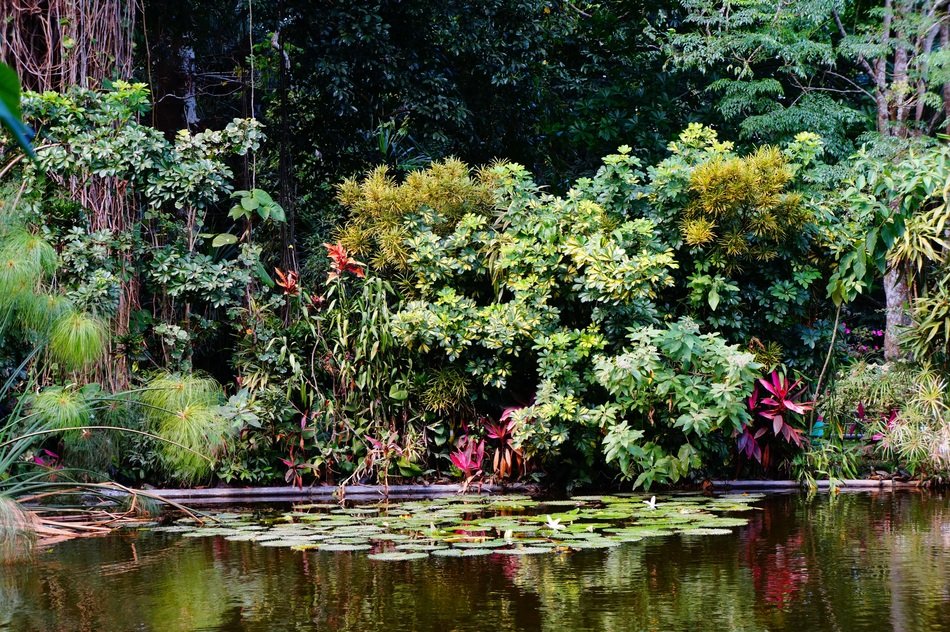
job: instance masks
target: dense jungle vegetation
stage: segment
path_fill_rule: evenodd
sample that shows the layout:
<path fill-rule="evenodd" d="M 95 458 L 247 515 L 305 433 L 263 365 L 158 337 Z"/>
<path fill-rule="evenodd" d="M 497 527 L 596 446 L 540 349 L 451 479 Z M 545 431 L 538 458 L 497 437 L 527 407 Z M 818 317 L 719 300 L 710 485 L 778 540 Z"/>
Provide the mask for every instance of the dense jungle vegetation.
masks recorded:
<path fill-rule="evenodd" d="M 950 14 L 945 0 L 661 0 L 306 1 L 10 0 L 0 17 L 2 149 L 0 153 L 0 501 L 56 483 L 114 480 L 130 486 L 382 483 L 416 479 L 646 487 L 725 477 L 853 478 L 871 475 L 941 481 L 950 469 L 950 262 L 950 145 Z"/>

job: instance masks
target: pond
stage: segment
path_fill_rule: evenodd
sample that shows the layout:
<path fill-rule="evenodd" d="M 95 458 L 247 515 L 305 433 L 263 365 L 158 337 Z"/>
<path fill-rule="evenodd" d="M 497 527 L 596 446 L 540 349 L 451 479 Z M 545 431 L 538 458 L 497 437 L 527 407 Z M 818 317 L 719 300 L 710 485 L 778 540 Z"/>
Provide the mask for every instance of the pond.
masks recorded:
<path fill-rule="evenodd" d="M 628 506 L 661 534 L 623 524 L 586 537 L 592 546 L 569 547 L 574 535 L 590 532 L 569 505 L 495 512 L 499 530 L 482 546 L 461 541 L 435 518 L 427 528 L 419 506 L 391 507 L 387 515 L 366 511 L 368 527 L 354 527 L 353 515 L 316 508 L 327 515 L 311 520 L 262 525 L 226 515 L 227 530 L 197 538 L 189 525 L 162 532 L 139 530 L 60 544 L 28 561 L 0 568 L 0 631 L 118 631 L 207 632 L 337 630 L 357 631 L 586 630 L 594 631 L 681 630 L 842 630 L 950 630 L 950 497 L 937 493 L 882 493 L 750 498 L 751 511 L 717 512 L 727 522 L 740 515 L 748 523 L 722 532 L 710 517 L 691 523 L 653 518 L 642 499 L 624 499 L 622 505 L 589 500 L 580 511 L 590 523 L 598 507 L 611 509 L 614 522 Z M 310 550 L 307 546 L 265 546 L 269 537 L 253 539 L 246 534 L 288 529 L 286 538 L 315 543 L 346 537 L 358 549 L 360 539 L 384 533 L 378 525 L 402 518 L 444 544 L 418 546 L 421 559 L 375 560 L 381 541 L 393 553 L 399 540 L 373 539 L 373 550 Z M 690 499 L 659 498 L 657 516 L 679 514 L 691 517 Z M 537 513 L 535 540 L 518 544 L 525 530 L 503 516 L 521 516 L 527 523 Z M 530 556 L 500 553 L 513 548 L 546 549 Z M 445 556 L 445 550 L 466 551 L 468 546 L 485 554 Z M 595 546 L 618 534 L 628 533 L 627 542 Z M 666 530 L 699 532 L 662 535 Z M 637 541 L 632 528 L 647 536 Z"/>

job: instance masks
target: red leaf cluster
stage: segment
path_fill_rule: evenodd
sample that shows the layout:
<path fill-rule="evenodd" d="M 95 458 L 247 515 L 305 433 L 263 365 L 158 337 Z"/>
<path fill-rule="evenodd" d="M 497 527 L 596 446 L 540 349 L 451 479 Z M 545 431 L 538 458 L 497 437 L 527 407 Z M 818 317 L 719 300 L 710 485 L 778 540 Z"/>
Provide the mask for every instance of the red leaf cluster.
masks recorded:
<path fill-rule="evenodd" d="M 324 243 L 323 245 L 327 250 L 327 254 L 331 261 L 331 271 L 328 276 L 328 280 L 333 280 L 343 276 L 347 272 L 351 273 L 360 278 L 365 277 L 364 264 L 352 258 L 349 254 L 345 247 L 338 243 L 334 244 Z"/>

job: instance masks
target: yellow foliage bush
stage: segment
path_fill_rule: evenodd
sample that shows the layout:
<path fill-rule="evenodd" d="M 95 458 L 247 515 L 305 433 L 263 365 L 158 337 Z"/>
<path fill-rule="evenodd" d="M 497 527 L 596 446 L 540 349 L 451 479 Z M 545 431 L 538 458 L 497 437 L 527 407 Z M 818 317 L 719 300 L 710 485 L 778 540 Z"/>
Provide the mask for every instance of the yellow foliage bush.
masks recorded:
<path fill-rule="evenodd" d="M 350 178 L 338 186 L 337 200 L 350 211 L 349 220 L 337 237 L 348 250 L 370 261 L 373 267 L 380 271 L 402 271 L 406 269 L 408 253 L 405 243 L 410 234 L 405 222 L 413 215 L 428 212 L 437 213 L 441 220 L 437 227 L 440 234 L 449 234 L 465 214 L 490 215 L 494 209 L 493 194 L 495 184 L 491 166 L 474 172 L 460 160 L 451 158 L 433 163 L 428 169 L 411 172 L 400 184 L 385 166 L 377 167 L 362 179 Z"/>
<path fill-rule="evenodd" d="M 767 261 L 777 257 L 778 245 L 794 235 L 799 227 L 812 218 L 799 193 L 789 190 L 794 178 L 794 169 L 782 151 L 775 147 L 765 146 L 744 157 L 727 154 L 716 156 L 696 166 L 690 175 L 688 187 L 691 198 L 682 215 L 680 226 L 683 239 L 690 246 L 708 248 L 739 264 L 744 260 Z"/>

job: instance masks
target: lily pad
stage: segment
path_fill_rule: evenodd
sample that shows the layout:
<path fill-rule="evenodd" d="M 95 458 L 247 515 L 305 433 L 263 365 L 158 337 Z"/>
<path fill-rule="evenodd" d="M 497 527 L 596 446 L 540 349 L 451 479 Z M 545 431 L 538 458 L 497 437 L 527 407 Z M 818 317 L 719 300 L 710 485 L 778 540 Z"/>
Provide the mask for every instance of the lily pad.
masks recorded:
<path fill-rule="evenodd" d="M 612 548 L 620 546 L 623 541 L 619 540 L 605 538 L 605 539 L 570 542 L 564 543 L 568 547 L 576 550 L 599 549 Z"/>
<path fill-rule="evenodd" d="M 441 557 L 471 557 L 489 555 L 496 551 L 492 549 L 486 549 L 474 548 L 466 549 L 448 548 L 446 549 L 441 549 L 430 552 L 432 556 Z"/>
<path fill-rule="evenodd" d="M 288 547 L 286 548 L 308 545 L 313 544 L 307 540 L 297 539 L 279 539 L 277 540 L 270 540 L 263 542 L 259 542 L 260 546 L 267 547 Z"/>
<path fill-rule="evenodd" d="M 395 550 L 399 551 L 418 552 L 428 552 L 450 548 L 448 546 L 431 543 L 408 543 L 406 544 L 402 544 L 395 546 Z"/>
<path fill-rule="evenodd" d="M 408 561 L 424 559 L 429 557 L 429 554 L 425 552 L 384 552 L 386 553 L 369 554 L 367 557 L 372 560 L 383 561 Z"/>
<path fill-rule="evenodd" d="M 685 529 L 678 531 L 682 535 L 704 536 L 713 535 L 730 535 L 734 533 L 731 529 L 723 528 L 718 528 L 698 527 L 696 528 Z"/>
<path fill-rule="evenodd" d="M 495 554 L 512 555 L 526 555 L 545 554 L 550 552 L 552 548 L 532 547 L 519 547 L 521 548 L 501 549 L 495 549 Z"/>
<path fill-rule="evenodd" d="M 254 541 L 258 536 L 254 533 L 243 533 L 241 534 L 237 534 L 224 537 L 228 541 Z"/>
<path fill-rule="evenodd" d="M 372 546 L 368 544 L 355 544 L 333 543 L 320 543 L 318 546 L 318 550 L 332 552 L 350 552 L 371 550 Z"/>
<path fill-rule="evenodd" d="M 403 541 L 412 539 L 411 535 L 399 533 L 379 533 L 369 535 L 369 539 L 375 541 Z"/>

